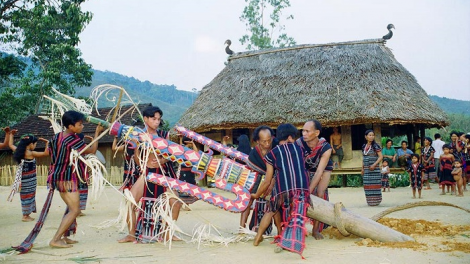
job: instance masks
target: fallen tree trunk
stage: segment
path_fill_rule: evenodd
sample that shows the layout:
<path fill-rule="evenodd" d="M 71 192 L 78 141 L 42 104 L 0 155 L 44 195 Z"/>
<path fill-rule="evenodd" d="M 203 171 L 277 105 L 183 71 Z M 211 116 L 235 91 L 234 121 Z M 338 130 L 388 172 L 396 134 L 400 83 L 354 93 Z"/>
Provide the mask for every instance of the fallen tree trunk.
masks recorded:
<path fill-rule="evenodd" d="M 341 206 L 341 207 L 336 208 L 337 213 L 335 213 L 335 206 L 334 204 L 315 196 L 311 195 L 311 200 L 313 207 L 309 207 L 307 213 L 308 217 L 338 228 L 343 235 L 346 231 L 357 236 L 383 242 L 394 242 L 415 241 L 412 237 L 403 234 L 390 228 L 380 224 L 368 218 L 357 215 Z"/>

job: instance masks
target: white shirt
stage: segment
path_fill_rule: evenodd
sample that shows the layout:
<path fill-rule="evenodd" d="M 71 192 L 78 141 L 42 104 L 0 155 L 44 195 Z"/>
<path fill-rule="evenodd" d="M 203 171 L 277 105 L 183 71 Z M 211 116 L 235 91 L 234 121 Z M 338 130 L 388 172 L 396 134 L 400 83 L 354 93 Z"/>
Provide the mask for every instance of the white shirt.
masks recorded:
<path fill-rule="evenodd" d="M 438 158 L 443 154 L 443 150 L 442 148 L 445 143 L 445 142 L 440 139 L 437 139 L 432 142 L 432 146 L 435 150 L 434 154 L 434 158 Z"/>

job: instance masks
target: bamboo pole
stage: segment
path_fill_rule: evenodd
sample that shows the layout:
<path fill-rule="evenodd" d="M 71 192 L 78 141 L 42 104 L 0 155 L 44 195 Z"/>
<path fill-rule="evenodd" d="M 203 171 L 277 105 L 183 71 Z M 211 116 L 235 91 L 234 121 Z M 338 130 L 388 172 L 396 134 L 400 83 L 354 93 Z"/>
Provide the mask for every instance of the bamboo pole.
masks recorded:
<path fill-rule="evenodd" d="M 343 207 L 340 211 L 340 216 L 335 215 L 334 204 L 315 196 L 310 196 L 313 207 L 309 207 L 307 213 L 308 217 L 322 222 L 335 227 L 339 227 L 343 226 L 346 231 L 357 236 L 383 242 L 397 242 L 414 241 L 414 239 L 410 237 L 376 222 L 368 218 L 357 215 Z M 340 220 L 340 224 L 336 222 Z"/>

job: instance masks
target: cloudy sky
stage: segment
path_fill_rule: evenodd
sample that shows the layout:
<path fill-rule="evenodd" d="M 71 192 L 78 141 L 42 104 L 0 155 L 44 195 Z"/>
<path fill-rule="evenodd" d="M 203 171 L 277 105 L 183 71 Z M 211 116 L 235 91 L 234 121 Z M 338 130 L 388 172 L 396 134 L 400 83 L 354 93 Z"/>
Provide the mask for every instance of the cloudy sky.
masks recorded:
<path fill-rule="evenodd" d="M 232 49 L 237 52 L 246 50 L 238 40 L 246 31 L 245 25 L 239 18 L 246 3 L 242 0 L 89 0 L 83 6 L 84 10 L 91 11 L 94 15 L 93 19 L 82 34 L 80 48 L 86 61 L 96 69 L 112 71 L 144 81 L 160 84 L 174 84 L 180 90 L 200 89 L 209 82 L 223 69 L 227 56 L 224 51 L 224 43 L 227 38 L 233 40 Z M 298 44 L 316 44 L 378 38 L 387 33 L 386 26 L 392 22 L 396 27 L 393 38 L 386 44 L 393 52 L 398 61 L 406 67 L 415 77 L 428 94 L 457 99 L 470 100 L 470 0 L 396 0 L 392 1 L 364 0 L 291 0 L 291 7 L 284 11 L 284 15 L 293 14 L 294 20 L 285 21 L 286 33 L 294 38 Z"/>

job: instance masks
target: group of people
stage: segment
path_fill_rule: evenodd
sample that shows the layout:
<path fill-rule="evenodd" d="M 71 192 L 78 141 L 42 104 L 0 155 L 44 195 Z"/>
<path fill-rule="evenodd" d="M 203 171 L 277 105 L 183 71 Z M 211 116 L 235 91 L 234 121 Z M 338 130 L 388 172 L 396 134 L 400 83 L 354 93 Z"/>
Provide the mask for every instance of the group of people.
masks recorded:
<path fill-rule="evenodd" d="M 14 134 L 18 131 L 6 129 L 6 135 L 4 145 L 8 145 L 13 151 L 14 160 L 19 164 L 12 190 L 9 198 L 10 202 L 15 194 L 19 189 L 23 215 L 22 221 L 28 222 L 35 220 L 29 215 L 36 212 L 36 205 L 35 198 L 37 181 L 36 176 L 36 158 L 50 155 L 51 161 L 47 182 L 49 192 L 38 220 L 34 228 L 22 244 L 15 248 L 22 252 L 28 252 L 31 248 L 45 221 L 53 198 L 54 190 L 58 190 L 62 199 L 67 206 L 61 222 L 55 234 L 48 244 L 52 247 L 65 248 L 69 247 L 78 242 L 69 238 L 70 235 L 75 234 L 77 225 L 76 219 L 86 206 L 88 173 L 83 163 L 78 162 L 76 167 L 70 162 L 72 151 L 84 155 L 97 152 L 98 142 L 87 146 L 84 142 L 83 130 L 85 118 L 83 114 L 73 111 L 66 111 L 62 117 L 62 124 L 65 130 L 57 134 L 50 140 L 38 138 L 33 135 L 22 135 L 17 145 L 13 144 Z M 34 151 L 38 141 L 45 141 L 45 150 L 41 152 Z M 95 138 L 100 134 L 103 128 L 99 125 L 95 132 Z"/>
<path fill-rule="evenodd" d="M 470 133 L 466 134 L 462 132 L 451 131 L 450 136 L 451 142 L 447 143 L 441 140 L 441 135 L 436 133 L 433 140 L 429 137 L 425 137 L 422 143 L 415 144 L 415 151 L 408 149 L 408 141 L 401 141 L 401 147 L 396 152 L 392 145 L 392 139 L 387 139 L 385 148 L 382 151 L 383 158 L 382 167 L 382 180 L 384 191 L 388 187 L 389 189 L 388 178 L 389 169 L 396 161 L 400 167 L 408 172 L 411 186 L 413 190 L 413 198 L 416 198 L 416 191 L 418 194 L 418 198 L 421 198 L 421 189 L 431 190 L 430 182 L 439 183 L 441 190 L 441 195 L 448 193 L 454 194 L 459 197 L 463 197 L 463 192 L 467 190 L 467 185 L 470 175 L 470 143 Z M 418 136 L 417 140 L 421 139 Z"/>
<path fill-rule="evenodd" d="M 257 232 L 253 245 L 257 246 L 262 242 L 264 234 L 270 233 L 273 220 L 277 231 L 276 242 L 278 250 L 285 249 L 301 254 L 304 247 L 306 215 L 307 209 L 311 205 L 310 194 L 328 201 L 328 186 L 333 168 L 331 154 L 341 152 L 341 138 L 336 128 L 330 140 L 334 146 L 320 136 L 322 129 L 321 123 L 316 120 L 309 120 L 303 125 L 301 137 L 297 138 L 298 131 L 293 124 L 282 124 L 277 127 L 276 136 L 269 126 L 260 126 L 254 130 L 253 139 L 255 146 L 251 148 L 248 137 L 240 137 L 239 149 L 249 156 L 246 166 L 263 175 L 252 190 L 251 199 L 245 211 L 241 213 L 240 226 L 245 227 L 252 208 L 253 212 L 249 227 Z M 51 247 L 67 248 L 78 242 L 68 237 L 76 231 L 76 219 L 83 208 L 83 201 L 80 190 L 86 190 L 87 174 L 83 164 L 70 162 L 71 152 L 76 151 L 83 155 L 97 152 L 97 142 L 87 146 L 82 135 L 84 115 L 74 111 L 68 111 L 61 117 L 65 131 L 56 134 L 50 141 L 30 135 L 23 136 L 17 147 L 13 143 L 13 136 L 17 131 L 6 129 L 7 136 L 2 146 L 10 146 L 14 152 L 14 158 L 21 166 L 21 190 L 20 195 L 23 211 L 23 221 L 32 221 L 31 213 L 36 212 L 35 197 L 35 158 L 51 155 L 51 164 L 48 178 L 49 194 L 39 220 L 34 229 L 18 250 L 25 252 L 30 249 L 45 220 L 54 190 L 58 190 L 67 208 L 56 233 L 50 242 Z M 387 140 L 384 150 L 375 141 L 374 130 L 366 130 L 365 135 L 365 142 L 362 147 L 363 157 L 362 175 L 367 203 L 372 206 L 379 205 L 382 199 L 381 189 L 389 187 L 385 184 L 384 175 L 389 174 L 389 166 L 403 156 L 411 161 L 407 165 L 414 196 L 416 189 L 420 198 L 424 181 L 430 189 L 428 181 L 438 178 L 445 195 L 445 185 L 452 186 L 452 192 L 457 182 L 459 196 L 466 187 L 464 179 L 468 169 L 465 164 L 468 160 L 469 135 L 451 134 L 452 143 L 440 145 L 440 136 L 436 133 L 436 140 L 425 137 L 420 155 L 407 152 L 406 146 L 396 153 L 391 151 L 391 140 Z M 132 141 L 126 141 L 124 145 L 118 146 L 116 138 L 112 149 L 117 152 L 123 151 L 125 163 L 122 190 L 131 194 L 135 204 L 142 200 L 142 210 L 131 209 L 127 219 L 129 233 L 118 242 L 146 242 L 154 240 L 159 227 L 157 223 L 159 219 L 147 219 L 152 217 L 149 211 L 158 198 L 167 191 L 165 187 L 145 181 L 148 172 L 159 173 L 185 181 L 191 184 L 196 184 L 194 176 L 188 168 L 178 167 L 172 162 L 151 151 L 146 151 L 142 148 L 151 146 Z M 159 107 L 150 106 L 142 111 L 145 131 L 148 135 L 168 139 L 170 133 L 160 130 L 163 113 Z M 196 202 L 196 198 L 183 193 L 178 193 L 178 197 L 170 197 L 168 206 L 172 207 L 171 218 L 176 221 L 182 206 Z M 313 221 L 312 236 L 316 239 L 322 239 L 321 230 L 326 227 L 324 223 Z M 180 136 L 180 144 L 198 151 L 197 147 L 193 140 Z M 45 141 L 46 147 L 42 153 L 34 151 L 38 140 Z M 164 240 L 180 240 L 175 236 L 164 236 Z M 103 128 L 97 125 L 95 137 L 99 135 Z M 151 230 L 146 230 L 149 220 L 153 223 Z"/>
<path fill-rule="evenodd" d="M 274 218 L 278 234 L 278 247 L 301 253 L 304 246 L 305 234 L 296 238 L 290 237 L 292 232 L 285 231 L 293 228 L 305 231 L 304 226 L 299 226 L 297 221 L 306 222 L 306 210 L 310 203 L 310 194 L 327 199 L 327 189 L 332 169 L 331 155 L 332 149 L 329 143 L 323 138 L 319 137 L 322 127 L 316 119 L 305 123 L 301 137 L 297 138 L 298 130 L 291 124 L 283 124 L 278 127 L 276 137 L 271 127 L 261 126 L 254 130 L 253 140 L 257 145 L 245 151 L 249 156 L 248 167 L 265 175 L 263 182 L 259 181 L 251 196 L 250 205 L 255 201 L 265 205 L 265 209 L 259 211 L 253 216 L 250 225 L 258 231 L 254 244 L 258 245 Z M 15 160 L 24 164 L 21 175 L 21 198 L 24 211 L 23 221 L 35 220 L 28 215 L 36 211 L 35 200 L 36 182 L 29 182 L 31 177 L 35 180 L 35 158 L 49 155 L 51 159 L 48 180 L 49 193 L 44 207 L 34 229 L 27 238 L 17 249 L 23 252 L 29 251 L 45 220 L 52 200 L 53 193 L 56 189 L 67 206 L 64 216 L 55 234 L 49 243 L 50 247 L 67 248 L 78 242 L 69 238 L 77 230 L 76 218 L 81 212 L 81 202 L 80 195 L 81 185 L 86 185 L 88 181 L 85 165 L 80 162 L 70 162 L 72 150 L 84 154 L 97 152 L 97 141 L 90 146 L 84 143 L 82 132 L 84 119 L 83 114 L 73 111 L 67 111 L 62 117 L 62 124 L 65 130 L 56 134 L 50 141 L 37 138 L 32 135 L 22 137 L 17 147 L 13 143 L 13 136 L 17 131 L 6 129 L 7 136 L 2 146 L 10 146 L 14 152 Z M 191 172 L 182 168 L 176 173 L 173 163 L 151 152 L 143 165 L 141 160 L 142 145 L 132 141 L 126 142 L 127 147 L 117 146 L 117 138 L 113 144 L 113 151 L 124 151 L 125 163 L 122 191 L 128 189 L 136 203 L 143 199 L 142 210 L 133 210 L 127 219 L 129 234 L 118 242 L 146 242 L 146 236 L 149 232 L 144 224 L 148 204 L 167 191 L 164 187 L 145 181 L 145 175 L 150 172 L 161 173 L 171 177 L 177 177 L 192 184 L 197 184 Z M 167 139 L 170 134 L 159 129 L 163 113 L 159 107 L 150 106 L 142 112 L 146 133 Z M 179 199 L 171 198 L 169 204 L 172 208 L 172 218 L 176 222 L 183 201 L 187 203 L 195 202 L 196 198 L 183 199 L 188 196 L 181 193 Z M 320 233 L 324 224 L 316 222 L 311 233 L 317 239 L 323 239 Z M 245 226 L 252 206 L 248 206 L 241 216 L 240 226 Z M 180 143 L 197 150 L 196 144 L 190 139 L 182 137 Z M 44 141 L 47 145 L 42 153 L 34 151 L 38 140 Z M 101 133 L 103 127 L 97 126 L 95 138 Z M 177 236 L 163 238 L 177 240 Z"/>

